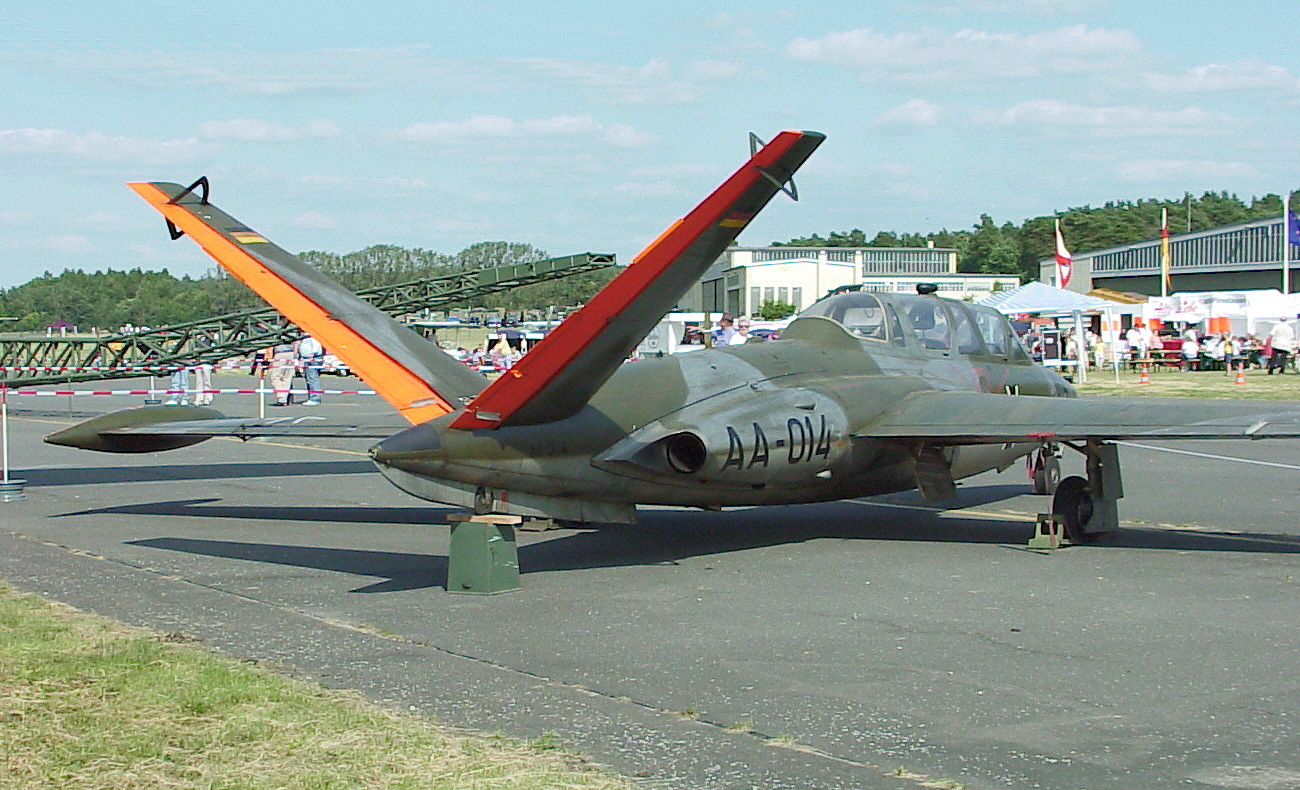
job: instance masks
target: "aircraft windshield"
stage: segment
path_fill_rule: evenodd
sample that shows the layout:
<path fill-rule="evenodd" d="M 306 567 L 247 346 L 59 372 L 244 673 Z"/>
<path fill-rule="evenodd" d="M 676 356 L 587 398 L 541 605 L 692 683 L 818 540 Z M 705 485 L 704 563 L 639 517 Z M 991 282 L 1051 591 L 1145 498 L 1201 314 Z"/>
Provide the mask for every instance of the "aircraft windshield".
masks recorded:
<path fill-rule="evenodd" d="M 894 295 L 892 298 L 899 310 L 905 315 L 921 345 L 928 349 L 946 351 L 951 350 L 950 323 L 948 313 L 940 299 L 930 296 Z"/>
<path fill-rule="evenodd" d="M 886 327 L 886 314 L 879 300 L 870 293 L 854 292 L 837 295 L 821 300 L 803 311 L 802 316 L 822 316 L 839 322 L 852 334 L 867 339 L 881 341 L 888 339 L 889 333 Z"/>

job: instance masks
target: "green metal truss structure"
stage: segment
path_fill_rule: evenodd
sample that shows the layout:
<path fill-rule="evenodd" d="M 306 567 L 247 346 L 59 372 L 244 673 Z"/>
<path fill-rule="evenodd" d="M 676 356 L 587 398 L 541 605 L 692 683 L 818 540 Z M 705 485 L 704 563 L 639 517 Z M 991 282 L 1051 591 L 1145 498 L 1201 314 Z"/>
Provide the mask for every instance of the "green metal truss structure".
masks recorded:
<path fill-rule="evenodd" d="M 301 331 L 293 325 L 283 325 L 274 309 L 254 309 L 189 323 L 178 324 L 141 332 L 106 335 L 92 338 L 70 337 L 26 339 L 0 338 L 0 384 L 13 386 L 100 380 L 169 372 L 179 366 L 213 364 L 301 337 Z M 392 316 L 437 308 L 523 286 L 599 270 L 617 264 L 613 254 L 585 253 L 525 263 L 478 269 L 359 291 L 357 295 Z M 205 335 L 213 340 L 211 346 L 200 346 L 195 340 Z"/>

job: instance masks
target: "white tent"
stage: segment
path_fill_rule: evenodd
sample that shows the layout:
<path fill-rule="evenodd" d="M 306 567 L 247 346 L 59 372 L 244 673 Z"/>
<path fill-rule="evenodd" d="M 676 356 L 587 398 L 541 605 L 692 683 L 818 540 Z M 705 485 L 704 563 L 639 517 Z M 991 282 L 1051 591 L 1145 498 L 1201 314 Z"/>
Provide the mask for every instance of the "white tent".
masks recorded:
<path fill-rule="evenodd" d="M 1129 307 L 1120 303 L 1051 286 L 1038 282 L 1030 282 L 1015 289 L 992 294 L 978 301 L 982 305 L 990 306 L 1004 314 L 1031 313 L 1064 313 L 1072 315 L 1076 335 L 1081 340 L 1084 333 L 1081 315 L 1086 312 L 1105 314 L 1106 339 L 1110 344 L 1112 361 L 1118 381 L 1118 355 L 1115 350 L 1118 324 L 1112 315 Z M 1086 354 L 1080 353 L 1077 360 L 1077 373 L 1080 381 L 1086 381 L 1087 360 Z"/>
<path fill-rule="evenodd" d="M 1056 312 L 1063 313 L 1120 311 L 1125 305 L 1108 300 L 1054 287 L 1038 282 L 1030 282 L 1015 289 L 994 293 L 978 301 L 979 304 L 990 306 L 1005 314 Z"/>

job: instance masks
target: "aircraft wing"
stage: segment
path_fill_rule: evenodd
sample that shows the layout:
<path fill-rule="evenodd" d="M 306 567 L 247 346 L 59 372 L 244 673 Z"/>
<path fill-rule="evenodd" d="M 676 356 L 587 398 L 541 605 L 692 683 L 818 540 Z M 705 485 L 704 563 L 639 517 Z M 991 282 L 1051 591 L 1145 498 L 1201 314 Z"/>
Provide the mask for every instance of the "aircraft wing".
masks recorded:
<path fill-rule="evenodd" d="M 44 438 L 47 443 L 105 452 L 124 453 L 154 452 L 188 446 L 212 437 L 229 436 L 247 440 L 256 437 L 295 437 L 383 439 L 405 428 L 396 414 L 392 417 L 393 425 L 328 420 L 317 415 L 230 418 L 209 407 L 189 406 L 146 406 L 107 413 L 65 428 Z"/>
<path fill-rule="evenodd" d="M 948 445 L 1098 439 L 1207 439 L 1300 437 L 1300 402 L 1102 397 L 1090 398 L 1056 398 L 964 392 L 928 391 L 911 394 L 882 416 L 854 432 L 854 437 L 920 441 Z"/>
<path fill-rule="evenodd" d="M 329 422 L 323 417 L 309 416 L 299 416 L 288 418 L 227 418 L 221 419 L 180 421 L 129 426 L 102 433 L 122 436 L 198 436 L 205 437 L 228 436 L 243 439 L 262 437 L 298 437 L 383 439 L 404 429 L 403 425 L 376 425 Z"/>
<path fill-rule="evenodd" d="M 536 424 L 562 419 L 576 413 L 617 369 L 636 346 L 779 190 L 783 192 L 794 173 L 825 138 L 814 132 L 785 131 L 779 134 L 686 216 L 673 224 L 623 271 L 584 306 L 541 341 L 509 371 L 491 384 L 451 422 L 451 428 L 470 429 Z"/>
<path fill-rule="evenodd" d="M 130 183 L 130 187 L 166 217 L 174 238 L 188 234 L 225 269 L 248 286 L 294 324 L 318 339 L 326 348 L 341 359 L 410 422 L 414 425 L 456 410 L 482 390 L 487 381 L 420 336 L 208 202 L 206 178 L 187 188 L 173 183 Z"/>

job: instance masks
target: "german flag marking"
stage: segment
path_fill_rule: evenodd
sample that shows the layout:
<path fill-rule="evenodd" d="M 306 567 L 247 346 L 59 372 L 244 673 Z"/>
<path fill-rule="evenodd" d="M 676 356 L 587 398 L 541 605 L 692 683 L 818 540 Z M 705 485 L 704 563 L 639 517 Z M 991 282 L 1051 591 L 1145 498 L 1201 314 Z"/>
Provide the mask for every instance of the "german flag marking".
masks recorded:
<path fill-rule="evenodd" d="M 230 235 L 237 241 L 244 244 L 261 243 L 270 243 L 267 239 L 255 232 L 249 231 L 231 231 Z"/>
<path fill-rule="evenodd" d="M 736 213 L 726 217 L 719 222 L 720 227 L 733 228 L 743 228 L 751 221 L 754 215 L 751 213 Z"/>

